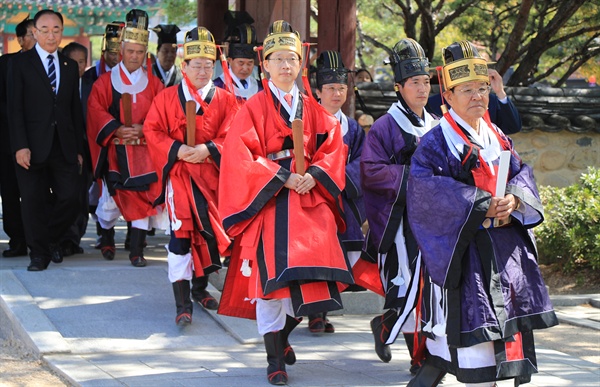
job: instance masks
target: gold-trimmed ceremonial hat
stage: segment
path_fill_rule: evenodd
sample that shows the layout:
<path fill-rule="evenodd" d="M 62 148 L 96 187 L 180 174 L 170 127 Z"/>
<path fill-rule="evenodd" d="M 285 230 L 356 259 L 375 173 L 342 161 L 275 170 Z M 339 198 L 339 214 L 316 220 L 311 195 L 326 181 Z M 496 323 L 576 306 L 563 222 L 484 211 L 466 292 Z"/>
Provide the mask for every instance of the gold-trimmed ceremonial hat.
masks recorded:
<path fill-rule="evenodd" d="M 336 51 L 323 51 L 317 59 L 317 70 L 316 74 L 317 88 L 321 89 L 323 85 L 335 83 L 336 84 L 348 84 L 348 77 L 349 69 L 345 68 L 340 53 Z"/>
<path fill-rule="evenodd" d="M 187 32 L 184 39 L 183 52 L 183 59 L 186 60 L 197 58 L 203 58 L 215 61 L 217 57 L 217 51 L 214 37 L 210 31 L 204 27 L 200 26 Z"/>
<path fill-rule="evenodd" d="M 442 49 L 443 66 L 443 70 L 442 74 L 445 88 L 449 90 L 460 84 L 472 81 L 481 81 L 489 83 L 488 67 L 487 66 L 488 62 L 480 55 L 476 47 L 468 41 L 458 41 Z"/>
<path fill-rule="evenodd" d="M 394 82 L 399 83 L 408 78 L 421 75 L 429 75 L 429 62 L 421 45 L 411 38 L 405 38 L 397 42 L 392 51 L 389 63 L 392 65 L 394 74 Z"/>
<path fill-rule="evenodd" d="M 102 51 L 115 52 L 120 52 L 120 46 L 122 34 L 125 23 L 120 21 L 113 21 L 106 26 L 102 44 Z"/>
<path fill-rule="evenodd" d="M 148 47 L 149 32 L 148 29 L 148 23 L 149 21 L 147 12 L 139 9 L 131 9 L 126 16 L 126 24 L 124 28 L 122 41 L 124 42 L 140 44 Z"/>
<path fill-rule="evenodd" d="M 283 20 L 277 20 L 270 25 L 268 34 L 263 43 L 263 58 L 265 59 L 273 52 L 285 50 L 295 52 L 302 59 L 302 44 L 299 33 L 293 29 L 289 23 Z"/>

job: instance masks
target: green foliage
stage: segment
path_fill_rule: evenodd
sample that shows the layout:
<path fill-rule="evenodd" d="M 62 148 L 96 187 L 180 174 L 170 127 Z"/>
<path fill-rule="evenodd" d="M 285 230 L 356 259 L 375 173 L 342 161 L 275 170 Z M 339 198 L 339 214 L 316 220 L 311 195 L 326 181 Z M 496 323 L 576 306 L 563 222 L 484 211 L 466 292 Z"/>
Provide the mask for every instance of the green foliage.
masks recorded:
<path fill-rule="evenodd" d="M 164 10 L 167 16 L 169 24 L 185 25 L 189 24 L 196 19 L 196 1 L 184 0 L 168 0 L 165 2 L 165 6 Z"/>
<path fill-rule="evenodd" d="M 560 264 L 564 272 L 569 272 L 580 267 L 590 267 L 595 270 L 600 269 L 600 169 L 589 167 L 587 173 L 582 174 L 579 184 L 575 184 L 564 188 L 548 187 L 541 187 L 540 194 L 544 208 L 546 220 L 540 227 L 535 229 L 538 248 L 541 263 L 549 264 L 556 263 Z"/>
<path fill-rule="evenodd" d="M 502 73 L 510 67 L 517 70 L 522 66 L 521 76 L 515 78 L 515 84 L 528 84 L 542 81 L 553 84 L 563 84 L 566 78 L 578 70 L 574 75 L 587 78 L 592 75 L 600 78 L 600 57 L 597 53 L 600 49 L 600 10 L 597 0 L 585 0 L 578 10 L 562 25 L 553 19 L 560 14 L 561 4 L 568 3 L 563 0 L 535 0 L 527 15 L 527 21 L 521 33 L 513 35 L 523 1 L 515 0 L 487 0 L 483 1 L 461 0 L 431 0 L 427 1 L 405 0 L 357 0 L 359 32 L 357 36 L 357 67 L 365 66 L 373 70 L 383 67 L 381 63 L 387 56 L 384 50 L 371 42 L 370 38 L 390 49 L 400 38 L 409 37 L 420 42 L 431 59 L 433 65 L 441 64 L 441 48 L 457 40 L 468 40 L 477 44 L 492 60 L 497 61 Z M 435 26 L 432 36 L 426 35 L 421 42 L 422 26 L 428 25 L 425 20 L 431 20 Z M 414 26 L 407 22 L 408 14 L 416 19 Z M 518 43 L 507 52 L 510 41 Z M 425 44 L 433 38 L 436 47 Z"/>

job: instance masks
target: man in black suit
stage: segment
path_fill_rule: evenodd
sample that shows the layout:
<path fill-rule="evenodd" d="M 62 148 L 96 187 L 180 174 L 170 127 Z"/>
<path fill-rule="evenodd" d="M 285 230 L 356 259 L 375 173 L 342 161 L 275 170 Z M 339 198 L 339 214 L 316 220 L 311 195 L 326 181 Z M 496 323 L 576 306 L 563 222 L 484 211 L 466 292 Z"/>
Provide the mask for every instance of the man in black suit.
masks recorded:
<path fill-rule="evenodd" d="M 9 103 L 9 114 L 11 149 L 15 152 L 17 177 L 21 193 L 22 211 L 27 243 L 30 248 L 31 262 L 28 271 L 40 271 L 46 269 L 50 261 L 57 263 L 63 262 L 58 240 L 74 221 L 79 207 L 78 185 L 74 184 L 81 170 L 83 143 L 81 137 L 83 130 L 83 117 L 79 94 L 78 64 L 57 51 L 62 38 L 63 20 L 60 13 L 47 9 L 38 12 L 34 18 L 36 45 L 33 49 L 10 59 L 8 90 L 12 97 Z M 51 191 L 55 198 L 51 205 L 49 199 Z"/>
<path fill-rule="evenodd" d="M 0 194 L 2 198 L 3 228 L 9 238 L 9 248 L 2 252 L 2 257 L 14 257 L 27 255 L 27 248 L 21 212 L 20 194 L 16 176 L 14 155 L 10 149 L 7 101 L 7 87 L 8 61 L 13 56 L 31 49 L 35 44 L 33 20 L 28 17 L 16 26 L 16 34 L 21 50 L 16 53 L 1 55 L 0 60 Z"/>
<path fill-rule="evenodd" d="M 60 243 L 61 251 L 64 257 L 83 253 L 83 249 L 80 245 L 81 239 L 85 234 L 87 229 L 89 214 L 89 207 L 88 192 L 93 178 L 91 167 L 91 158 L 89 153 L 89 149 L 85 144 L 87 144 L 87 136 L 85 130 L 81 135 L 84 145 L 83 152 L 83 164 L 82 173 L 79 177 L 80 189 L 80 211 L 75 221 L 61 238 Z M 83 76 L 86 70 L 88 59 L 88 49 L 84 46 L 76 42 L 71 42 L 62 49 L 62 54 L 76 61 L 78 65 L 79 75 L 79 92 L 82 105 L 82 109 L 85 115 L 86 107 L 84 104 L 84 92 L 86 102 L 93 83 L 88 79 L 84 79 Z"/>

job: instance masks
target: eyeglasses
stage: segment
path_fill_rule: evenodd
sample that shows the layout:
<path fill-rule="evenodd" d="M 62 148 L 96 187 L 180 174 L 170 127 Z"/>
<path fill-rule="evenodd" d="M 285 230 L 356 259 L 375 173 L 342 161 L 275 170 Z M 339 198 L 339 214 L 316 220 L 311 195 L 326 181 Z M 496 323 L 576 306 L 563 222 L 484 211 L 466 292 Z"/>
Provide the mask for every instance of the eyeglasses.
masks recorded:
<path fill-rule="evenodd" d="M 285 62 L 286 62 L 291 65 L 296 65 L 299 63 L 300 59 L 296 57 L 297 58 L 275 58 L 267 59 L 270 61 L 274 63 L 278 66 L 284 65 L 282 64 Z"/>
<path fill-rule="evenodd" d="M 59 28 L 55 28 L 51 30 L 46 28 L 41 28 L 43 29 L 37 29 L 39 33 L 43 36 L 46 36 L 50 34 L 57 36 L 61 34 L 62 33 L 62 29 Z"/>
<path fill-rule="evenodd" d="M 325 91 L 332 92 L 330 93 L 335 93 L 346 94 L 348 90 L 348 87 L 346 86 L 334 87 L 336 86 L 330 86 L 324 85 L 326 86 L 322 86 L 322 90 Z"/>
<path fill-rule="evenodd" d="M 205 72 L 209 72 L 213 70 L 213 66 L 197 66 L 189 65 L 188 67 L 194 71 L 199 72 L 203 71 Z"/>
<path fill-rule="evenodd" d="M 26 33 L 28 34 L 24 35 L 24 37 L 33 38 L 34 38 L 34 34 L 32 33 Z"/>
<path fill-rule="evenodd" d="M 482 87 L 474 89 L 470 89 L 470 88 L 466 89 L 462 89 L 460 90 L 456 89 L 455 91 L 465 96 L 473 97 L 476 93 L 482 96 L 487 96 L 490 92 L 492 87 L 488 86 L 484 86 L 486 87 Z"/>

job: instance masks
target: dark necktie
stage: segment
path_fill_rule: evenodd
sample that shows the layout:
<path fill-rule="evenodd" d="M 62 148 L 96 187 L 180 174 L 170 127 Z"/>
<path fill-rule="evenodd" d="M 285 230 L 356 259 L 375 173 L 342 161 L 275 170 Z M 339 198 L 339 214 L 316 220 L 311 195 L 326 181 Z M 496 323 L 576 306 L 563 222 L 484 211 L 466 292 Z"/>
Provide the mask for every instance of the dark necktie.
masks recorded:
<path fill-rule="evenodd" d="M 247 81 L 243 79 L 241 80 L 240 81 L 244 89 L 247 89 Z"/>
<path fill-rule="evenodd" d="M 48 78 L 49 78 L 52 89 L 53 92 L 56 93 L 56 72 L 54 63 L 54 59 L 53 55 L 49 54 L 47 58 L 48 60 Z"/>

